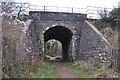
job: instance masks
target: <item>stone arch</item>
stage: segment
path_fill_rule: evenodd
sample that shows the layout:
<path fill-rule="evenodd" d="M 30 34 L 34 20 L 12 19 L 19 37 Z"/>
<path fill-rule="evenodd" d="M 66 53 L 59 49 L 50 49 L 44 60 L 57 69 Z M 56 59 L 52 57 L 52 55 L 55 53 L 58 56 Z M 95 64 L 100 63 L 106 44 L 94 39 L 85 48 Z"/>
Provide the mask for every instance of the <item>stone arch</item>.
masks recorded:
<path fill-rule="evenodd" d="M 70 56 L 68 52 L 69 48 L 70 48 L 70 44 L 73 34 L 71 30 L 66 27 L 62 26 L 55 26 L 53 27 L 52 27 L 48 29 L 44 32 L 44 42 L 46 43 L 48 40 L 55 39 L 61 42 L 62 46 L 62 58 L 64 61 L 69 60 L 69 56 Z"/>
<path fill-rule="evenodd" d="M 76 28 L 76 26 L 72 25 L 71 27 L 69 24 L 61 23 L 63 24 L 59 23 L 56 23 L 52 22 L 54 23 L 49 23 L 46 25 L 44 25 L 43 29 L 43 33 L 44 33 L 49 29 L 53 27 L 59 26 L 64 27 L 68 29 L 73 33 L 74 33 L 74 28 Z M 45 23 L 44 22 L 44 24 L 45 24 Z"/>

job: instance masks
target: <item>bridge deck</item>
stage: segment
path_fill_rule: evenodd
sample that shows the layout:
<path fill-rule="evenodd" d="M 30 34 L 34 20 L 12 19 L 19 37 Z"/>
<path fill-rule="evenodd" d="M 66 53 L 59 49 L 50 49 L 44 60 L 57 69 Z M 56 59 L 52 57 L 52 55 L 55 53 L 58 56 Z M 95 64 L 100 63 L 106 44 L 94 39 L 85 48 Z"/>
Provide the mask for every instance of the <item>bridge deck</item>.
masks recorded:
<path fill-rule="evenodd" d="M 100 12 L 105 11 L 103 10 L 107 10 L 109 12 L 114 8 L 106 8 L 102 7 L 90 6 L 85 7 L 87 8 L 82 8 L 68 7 L 53 6 L 48 6 L 36 5 L 32 5 L 28 3 L 13 3 L 15 4 L 15 8 L 13 9 L 18 10 L 19 10 L 19 9 L 22 5 L 22 8 L 21 9 L 26 11 L 24 12 L 38 11 L 54 12 L 60 12 L 75 13 L 80 13 L 87 14 L 87 17 L 91 19 L 99 19 L 100 18 L 99 13 Z M 0 6 L 2 6 L 3 1 L 0 1 Z"/>
<path fill-rule="evenodd" d="M 40 20 L 47 20 L 60 21 L 85 21 L 83 20 L 87 19 L 87 14 L 75 13 L 59 12 L 53 12 L 39 11 L 31 11 L 28 13 L 32 16 L 34 16 L 34 15 L 38 16 Z"/>

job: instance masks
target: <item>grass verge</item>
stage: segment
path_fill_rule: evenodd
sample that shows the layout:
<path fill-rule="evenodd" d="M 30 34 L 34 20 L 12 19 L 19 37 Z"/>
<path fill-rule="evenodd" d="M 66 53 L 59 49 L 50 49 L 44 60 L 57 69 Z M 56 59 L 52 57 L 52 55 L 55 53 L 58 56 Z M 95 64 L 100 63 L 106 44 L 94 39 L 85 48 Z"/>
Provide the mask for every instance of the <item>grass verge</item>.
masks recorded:
<path fill-rule="evenodd" d="M 81 64 L 79 65 L 74 64 L 76 63 L 64 62 L 64 66 L 67 68 L 68 68 L 79 78 L 117 78 L 118 76 L 116 72 L 111 69 L 105 68 L 96 68 L 87 63 L 83 62 L 85 63 L 81 62 Z"/>
<path fill-rule="evenodd" d="M 79 78 L 87 78 L 85 77 L 89 78 L 93 75 L 93 71 L 91 70 L 86 69 L 88 68 L 80 67 L 76 66 L 69 62 L 65 62 L 64 65 L 64 66 L 68 68 Z"/>
<path fill-rule="evenodd" d="M 58 76 L 57 72 L 56 67 L 53 63 L 48 62 L 44 62 L 46 63 L 40 68 L 38 68 L 38 69 L 35 73 L 31 74 L 32 76 L 30 77 L 35 78 L 54 78 L 58 77 Z"/>

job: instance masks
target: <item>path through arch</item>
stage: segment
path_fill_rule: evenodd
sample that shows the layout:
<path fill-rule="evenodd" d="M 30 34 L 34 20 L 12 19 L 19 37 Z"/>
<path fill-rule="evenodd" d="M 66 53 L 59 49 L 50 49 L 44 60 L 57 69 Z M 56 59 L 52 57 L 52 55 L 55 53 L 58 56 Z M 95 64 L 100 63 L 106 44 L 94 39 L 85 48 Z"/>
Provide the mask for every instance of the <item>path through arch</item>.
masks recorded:
<path fill-rule="evenodd" d="M 53 27 L 49 29 L 46 31 L 45 30 L 44 36 L 45 44 L 48 40 L 55 39 L 61 42 L 62 44 L 62 57 L 63 61 L 68 61 L 69 60 L 69 56 L 70 56 L 68 53 L 68 51 L 70 47 L 70 42 L 72 38 L 73 33 L 71 32 L 72 31 L 67 28 L 62 26 L 56 26 L 54 27 Z"/>

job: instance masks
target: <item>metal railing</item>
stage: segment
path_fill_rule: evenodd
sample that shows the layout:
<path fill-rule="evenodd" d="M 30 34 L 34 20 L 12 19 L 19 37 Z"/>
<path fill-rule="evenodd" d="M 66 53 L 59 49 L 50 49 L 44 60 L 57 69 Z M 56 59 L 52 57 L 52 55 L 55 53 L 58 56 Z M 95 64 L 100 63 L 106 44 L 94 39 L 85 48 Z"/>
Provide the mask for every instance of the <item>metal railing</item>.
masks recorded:
<path fill-rule="evenodd" d="M 53 6 L 46 6 L 36 5 L 32 5 L 28 3 L 15 3 L 17 7 L 20 7 L 22 4 L 22 8 L 27 11 L 29 12 L 30 11 L 44 11 L 48 12 L 46 11 L 53 12 L 61 12 L 74 13 L 78 13 L 87 14 L 87 17 L 90 18 L 99 19 L 100 17 L 99 13 L 97 13 L 105 9 L 109 12 L 113 9 L 111 8 L 98 7 L 92 6 L 88 6 L 85 8 L 79 8 L 67 7 Z M 1 1 L 0 4 L 2 3 Z M 17 11 L 17 8 L 16 9 Z"/>
<path fill-rule="evenodd" d="M 30 11 L 44 11 L 57 12 L 61 12 L 74 13 L 78 13 L 87 14 L 88 19 L 89 18 L 98 19 L 100 18 L 99 12 L 103 11 L 104 9 L 108 11 L 109 12 L 113 9 L 111 8 L 98 7 L 92 6 L 88 6 L 85 8 L 80 8 L 66 7 L 52 6 L 46 6 L 34 5 L 30 5 Z"/>
<path fill-rule="evenodd" d="M 74 13 L 85 13 L 85 10 L 87 9 L 83 8 L 79 8 L 67 7 L 53 6 L 46 6 L 34 5 L 30 5 L 30 11 L 48 11 L 57 12 L 61 12 Z"/>

